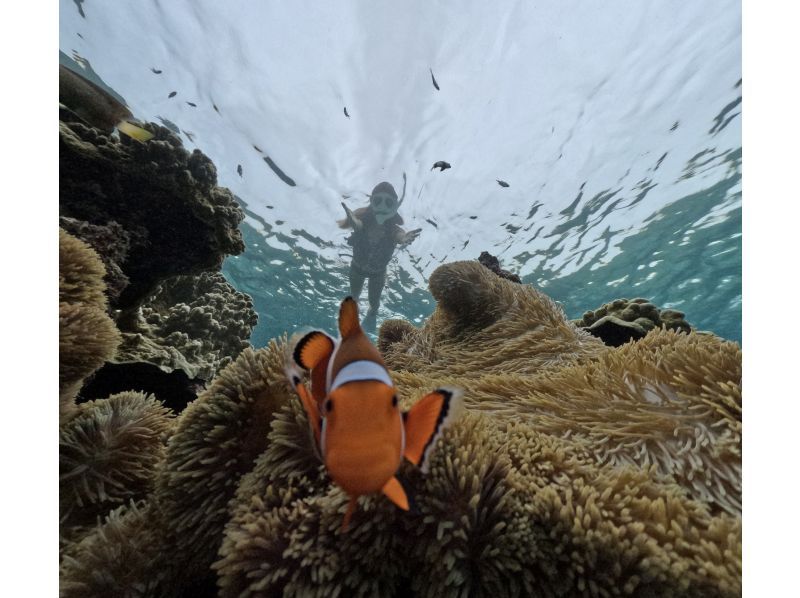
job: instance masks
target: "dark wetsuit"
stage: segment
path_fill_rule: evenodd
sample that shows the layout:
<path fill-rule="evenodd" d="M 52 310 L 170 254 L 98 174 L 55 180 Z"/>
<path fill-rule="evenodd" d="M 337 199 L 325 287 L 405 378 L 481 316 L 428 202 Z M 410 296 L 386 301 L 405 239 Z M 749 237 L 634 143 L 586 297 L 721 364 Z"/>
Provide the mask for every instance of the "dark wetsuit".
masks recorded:
<path fill-rule="evenodd" d="M 385 283 L 386 268 L 397 246 L 397 238 L 404 232 L 395 222 L 395 218 L 391 218 L 383 224 L 379 224 L 370 210 L 361 217 L 364 227 L 359 231 L 354 231 L 347 241 L 353 248 L 353 259 L 351 264 L 350 275 L 351 295 L 357 299 L 362 291 L 365 279 L 369 278 L 368 292 L 370 311 L 377 311 L 382 290 Z"/>

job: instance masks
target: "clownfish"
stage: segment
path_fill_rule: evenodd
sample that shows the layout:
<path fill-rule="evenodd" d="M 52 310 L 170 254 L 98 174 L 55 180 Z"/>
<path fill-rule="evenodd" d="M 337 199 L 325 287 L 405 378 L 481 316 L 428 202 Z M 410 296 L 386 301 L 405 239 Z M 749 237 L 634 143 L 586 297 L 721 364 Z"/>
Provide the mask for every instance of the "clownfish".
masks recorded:
<path fill-rule="evenodd" d="M 366 336 L 359 322 L 357 303 L 348 296 L 340 306 L 338 321 L 340 339 L 335 339 L 320 330 L 308 332 L 290 344 L 286 362 L 286 375 L 301 401 L 307 415 L 316 446 L 332 480 L 349 495 L 349 503 L 342 524 L 342 532 L 346 532 L 360 495 L 382 493 L 401 509 L 409 511 L 409 496 L 395 475 L 404 457 L 425 472 L 430 455 L 443 430 L 456 420 L 463 409 L 462 390 L 455 388 L 439 388 L 423 397 L 407 413 L 399 409 L 397 390 L 377 349 Z M 311 394 L 301 381 L 303 372 L 310 372 Z"/>

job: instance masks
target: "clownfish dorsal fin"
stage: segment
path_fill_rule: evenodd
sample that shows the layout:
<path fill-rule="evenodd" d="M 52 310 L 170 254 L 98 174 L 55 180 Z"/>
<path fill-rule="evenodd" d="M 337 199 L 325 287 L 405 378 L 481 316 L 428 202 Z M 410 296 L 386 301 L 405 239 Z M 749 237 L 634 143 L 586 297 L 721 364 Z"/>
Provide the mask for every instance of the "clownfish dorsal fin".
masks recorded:
<path fill-rule="evenodd" d="M 409 496 L 408 495 L 397 477 L 393 476 L 382 488 L 382 493 L 390 499 L 395 505 L 404 510 L 408 511 L 410 506 Z"/>
<path fill-rule="evenodd" d="M 463 390 L 455 388 L 439 388 L 420 399 L 404 416 L 405 434 L 405 445 L 404 456 L 410 461 L 419 467 L 423 472 L 427 472 L 429 457 L 444 429 L 457 420 L 463 410 Z"/>
<path fill-rule="evenodd" d="M 360 331 L 360 325 L 358 317 L 358 309 L 357 304 L 351 296 L 347 296 L 342 303 L 340 307 L 338 323 L 340 334 L 343 339 L 347 338 Z"/>

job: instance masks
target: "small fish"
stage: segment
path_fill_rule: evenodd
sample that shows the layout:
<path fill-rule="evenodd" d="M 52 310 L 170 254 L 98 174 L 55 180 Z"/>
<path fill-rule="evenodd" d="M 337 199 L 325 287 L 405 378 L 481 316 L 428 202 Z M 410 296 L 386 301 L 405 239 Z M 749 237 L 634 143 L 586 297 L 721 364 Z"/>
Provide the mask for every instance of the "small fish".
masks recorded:
<path fill-rule="evenodd" d="M 432 170 L 436 168 L 440 168 L 440 172 L 442 172 L 447 169 L 451 168 L 451 166 L 448 162 L 444 161 L 438 161 L 436 162 L 435 162 L 431 169 Z"/>
<path fill-rule="evenodd" d="M 474 216 L 469 216 L 469 218 L 473 220 L 477 219 L 477 216 L 473 215 Z"/>
<path fill-rule="evenodd" d="M 154 68 L 155 67 L 151 67 L 151 71 L 156 74 L 160 74 L 164 71 Z"/>
<path fill-rule="evenodd" d="M 196 107 L 196 104 L 192 102 L 188 101 L 186 103 L 191 106 L 194 107 Z"/>
<path fill-rule="evenodd" d="M 193 133 L 186 131 L 182 131 L 191 142 L 194 143 L 194 137 L 195 137 L 194 133 Z"/>
<path fill-rule="evenodd" d="M 265 207 L 269 209 L 274 209 L 274 206 L 270 205 L 266 205 Z"/>
<path fill-rule="evenodd" d="M 176 96 L 177 92 L 178 91 L 172 91 L 172 92 L 168 94 L 168 98 L 172 98 L 172 97 Z"/>
<path fill-rule="evenodd" d="M 143 142 L 152 138 L 153 134 L 137 124 L 129 108 L 105 90 L 76 72 L 62 64 L 59 70 L 59 102 L 65 105 L 76 115 L 92 126 L 110 133 L 115 128 L 129 137 Z"/>
<path fill-rule="evenodd" d="M 429 219 L 425 219 L 426 221 L 427 222 L 434 226 L 434 227 L 438 229 L 438 225 L 437 223 Z"/>
<path fill-rule="evenodd" d="M 347 118 L 351 118 L 350 117 L 349 115 L 346 107 L 344 107 L 344 114 Z"/>
<path fill-rule="evenodd" d="M 439 86 L 432 71 L 433 70 L 429 68 L 431 74 L 432 82 L 436 90 L 440 90 Z"/>
<path fill-rule="evenodd" d="M 496 179 L 497 183 L 502 187 L 506 188 L 510 186 L 508 183 L 502 180 Z"/>
<path fill-rule="evenodd" d="M 241 164 L 238 164 L 237 167 L 237 172 L 240 177 L 241 178 L 243 174 L 243 170 Z"/>
<path fill-rule="evenodd" d="M 214 103 L 212 103 L 212 106 L 213 108 L 216 112 L 221 114 L 216 104 Z"/>
<path fill-rule="evenodd" d="M 258 146 L 254 145 L 253 144 L 253 148 L 258 152 L 263 154 L 263 152 Z"/>
<path fill-rule="evenodd" d="M 408 511 L 413 502 L 395 475 L 404 457 L 426 472 L 430 455 L 443 430 L 454 422 L 463 410 L 462 390 L 454 388 L 440 388 L 424 396 L 408 412 L 400 412 L 396 388 L 378 351 L 365 334 L 359 322 L 357 303 L 348 296 L 340 306 L 338 322 L 340 336 L 337 340 L 318 330 L 307 333 L 290 345 L 286 362 L 286 375 L 300 399 L 308 418 L 315 444 L 332 480 L 349 495 L 349 501 L 341 530 L 346 533 L 360 495 L 382 493 L 401 509 Z M 303 372 L 310 372 L 311 393 L 301 381 Z"/>

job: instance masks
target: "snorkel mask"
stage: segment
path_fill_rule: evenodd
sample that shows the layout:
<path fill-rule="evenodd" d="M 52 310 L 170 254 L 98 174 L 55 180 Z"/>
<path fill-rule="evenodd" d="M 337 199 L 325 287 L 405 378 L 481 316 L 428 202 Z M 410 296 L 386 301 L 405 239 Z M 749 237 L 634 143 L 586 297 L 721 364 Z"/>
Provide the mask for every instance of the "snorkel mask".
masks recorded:
<path fill-rule="evenodd" d="M 381 225 L 396 214 L 400 205 L 402 202 L 402 198 L 398 201 L 397 193 L 389 182 L 381 182 L 374 188 L 370 198 L 370 206 L 377 221 Z M 405 175 L 404 178 L 404 185 L 403 196 L 405 193 Z"/>

